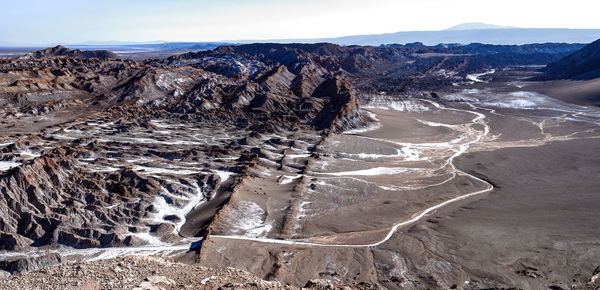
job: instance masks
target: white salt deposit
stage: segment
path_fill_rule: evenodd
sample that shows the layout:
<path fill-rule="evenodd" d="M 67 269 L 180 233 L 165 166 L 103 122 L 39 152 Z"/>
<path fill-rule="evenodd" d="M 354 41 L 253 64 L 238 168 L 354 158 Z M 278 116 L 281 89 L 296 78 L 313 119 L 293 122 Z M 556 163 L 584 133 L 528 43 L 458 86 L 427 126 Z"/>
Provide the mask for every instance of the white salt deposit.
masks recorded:
<path fill-rule="evenodd" d="M 6 161 L 0 161 L 0 171 L 3 171 L 11 169 L 13 167 L 15 167 L 20 165 L 22 164 L 18 162 Z"/>
<path fill-rule="evenodd" d="M 281 184 L 288 184 L 297 179 L 301 177 L 302 175 L 289 176 L 285 175 L 281 175 L 277 177 L 280 178 L 281 178 L 280 183 Z"/>
<path fill-rule="evenodd" d="M 30 149 L 26 149 L 21 151 L 18 153 L 22 156 L 20 157 L 29 158 L 35 158 L 40 156 L 40 154 L 38 153 L 34 153 L 29 150 Z"/>
<path fill-rule="evenodd" d="M 375 100 L 362 107 L 365 108 L 374 108 L 390 110 L 404 112 L 414 112 L 418 113 L 425 112 L 430 110 L 430 108 L 421 102 L 414 100 L 399 100 L 401 101 L 395 100 L 385 99 L 383 100 Z"/>
<path fill-rule="evenodd" d="M 178 233 L 180 229 L 186 221 L 186 215 L 192 210 L 199 204 L 200 204 L 204 196 L 203 190 L 196 184 L 194 184 L 195 190 L 194 194 L 187 195 L 188 201 L 184 207 L 180 208 L 168 203 L 166 198 L 162 196 L 157 196 L 154 201 L 153 205 L 159 212 L 154 216 L 154 220 L 158 222 L 165 222 L 164 217 L 174 215 L 180 219 L 175 223 L 174 222 L 175 227 L 174 232 Z M 164 195 L 173 196 L 167 190 L 163 188 Z"/>
<path fill-rule="evenodd" d="M 235 173 L 225 171 L 217 170 L 213 171 L 220 177 L 222 183 L 229 179 L 232 174 L 234 174 Z"/>
<path fill-rule="evenodd" d="M 495 70 L 494 69 L 487 71 L 487 72 L 475 74 L 468 74 L 466 78 L 471 81 L 476 82 L 485 82 L 485 81 L 480 79 L 480 77 L 486 75 L 495 73 Z"/>
<path fill-rule="evenodd" d="M 241 201 L 235 204 L 236 210 L 228 211 L 224 219 L 229 226 L 229 230 L 233 233 L 241 234 L 246 237 L 250 237 L 254 238 L 259 237 L 264 237 L 272 228 L 272 223 L 265 223 L 265 211 L 256 203 L 249 201 Z"/>
<path fill-rule="evenodd" d="M 149 174 L 162 174 L 183 175 L 188 175 L 201 173 L 202 172 L 198 170 L 180 169 L 176 169 L 178 170 L 164 168 L 150 167 L 143 166 L 139 165 L 135 165 L 132 169 L 135 171 L 138 171 L 142 173 Z"/>
<path fill-rule="evenodd" d="M 351 171 L 339 172 L 323 173 L 319 173 L 322 174 L 338 176 L 367 176 L 388 175 L 392 175 L 401 173 L 414 169 L 403 167 L 376 167 L 374 168 Z"/>

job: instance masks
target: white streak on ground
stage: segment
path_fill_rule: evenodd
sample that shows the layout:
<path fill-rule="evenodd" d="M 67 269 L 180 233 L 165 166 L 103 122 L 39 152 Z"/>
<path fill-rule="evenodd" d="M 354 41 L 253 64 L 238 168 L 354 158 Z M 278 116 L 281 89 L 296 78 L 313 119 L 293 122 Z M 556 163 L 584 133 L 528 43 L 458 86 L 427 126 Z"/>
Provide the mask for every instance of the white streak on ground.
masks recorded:
<path fill-rule="evenodd" d="M 489 74 L 491 74 L 495 73 L 495 70 L 493 69 L 491 70 L 483 73 L 473 74 L 469 74 L 465 77 L 469 80 L 475 82 L 486 82 L 483 80 L 479 79 L 479 77 Z"/>
<path fill-rule="evenodd" d="M 286 154 L 285 157 L 288 158 L 293 158 L 291 159 L 298 158 L 307 158 L 311 156 L 311 154 Z"/>
<path fill-rule="evenodd" d="M 39 249 L 35 248 L 25 252 L 6 252 L 0 253 L 0 260 L 4 260 L 12 258 L 26 258 L 37 257 L 52 253 L 59 253 L 63 258 L 72 256 L 77 257 L 81 256 L 85 258 L 89 261 L 101 260 L 106 259 L 110 259 L 121 256 L 136 255 L 152 255 L 169 256 L 180 252 L 189 250 L 192 244 L 202 240 L 202 238 L 185 238 L 179 244 L 165 245 L 152 245 L 128 247 L 94 248 L 83 249 L 67 248 L 63 247 L 55 249 Z"/>
<path fill-rule="evenodd" d="M 34 153 L 29 150 L 30 149 L 27 149 L 17 152 L 21 157 L 28 158 L 34 158 L 42 156 L 38 153 Z"/>
<path fill-rule="evenodd" d="M 401 156 L 403 156 L 403 154 L 402 150 L 398 149 L 396 149 L 396 153 L 394 154 L 384 154 L 364 153 L 347 153 L 343 152 L 339 154 L 342 156 L 351 158 L 366 159 L 380 159 L 397 158 Z"/>
<path fill-rule="evenodd" d="M 297 179 L 301 177 L 302 175 L 289 176 L 285 175 L 281 175 L 277 177 L 280 178 L 281 178 L 280 183 L 281 184 L 288 184 Z"/>
<path fill-rule="evenodd" d="M 350 171 L 342 172 L 332 172 L 324 173 L 322 172 L 314 174 L 319 174 L 339 176 L 368 176 L 389 175 L 393 175 L 409 171 L 418 170 L 418 169 L 402 167 L 374 167 L 374 168 L 359 170 Z"/>
<path fill-rule="evenodd" d="M 178 234 L 180 229 L 186 221 L 186 215 L 201 202 L 204 197 L 202 189 L 196 184 L 194 184 L 195 189 L 195 193 L 187 196 L 188 201 L 184 207 L 180 208 L 169 204 L 163 196 L 157 196 L 154 201 L 153 204 L 158 211 L 154 218 L 158 222 L 166 222 L 164 219 L 165 216 L 174 215 L 179 217 L 179 222 L 174 223 L 175 227 L 174 232 Z M 167 190 L 163 188 L 164 193 L 167 195 L 172 196 Z"/>
<path fill-rule="evenodd" d="M 417 121 L 428 126 L 433 127 L 441 127 L 454 128 L 459 127 L 459 125 L 455 125 L 442 123 L 436 122 L 427 121 L 418 119 Z"/>
<path fill-rule="evenodd" d="M 181 169 L 176 170 L 163 168 L 153 167 L 148 167 L 139 165 L 135 165 L 132 169 L 135 171 L 138 171 L 142 173 L 149 174 L 162 174 L 183 175 L 188 175 L 201 173 L 202 171 L 195 170 Z"/>
<path fill-rule="evenodd" d="M 22 164 L 18 162 L 6 161 L 0 161 L 0 171 L 3 171 L 8 170 L 14 167 L 21 165 Z"/>
<path fill-rule="evenodd" d="M 249 201 L 241 201 L 235 204 L 235 210 L 226 212 L 222 218 L 228 226 L 229 230 L 235 233 L 236 232 L 241 233 L 246 237 L 256 238 L 258 237 L 267 235 L 272 228 L 272 224 L 263 220 L 266 216 L 265 210 L 264 210 L 256 203 Z"/>
<path fill-rule="evenodd" d="M 213 171 L 220 177 L 222 183 L 229 179 L 231 175 L 236 174 L 231 172 L 226 171 L 218 170 Z"/>

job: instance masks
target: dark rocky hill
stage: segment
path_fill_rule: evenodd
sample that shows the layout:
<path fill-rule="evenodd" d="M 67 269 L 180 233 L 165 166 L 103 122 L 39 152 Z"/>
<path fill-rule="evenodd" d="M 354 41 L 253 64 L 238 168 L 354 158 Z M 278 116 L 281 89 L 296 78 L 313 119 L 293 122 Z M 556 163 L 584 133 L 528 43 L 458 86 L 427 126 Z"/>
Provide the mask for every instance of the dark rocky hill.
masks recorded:
<path fill-rule="evenodd" d="M 587 80 L 600 77 L 600 39 L 575 52 L 555 62 L 549 64 L 544 70 L 545 74 L 544 79 L 570 79 Z"/>
<path fill-rule="evenodd" d="M 78 49 L 73 50 L 60 45 L 58 46 L 32 52 L 20 57 L 20 59 L 34 59 L 46 57 L 58 56 L 62 56 L 74 58 L 121 58 L 116 54 L 107 50 L 100 50 L 82 51 Z"/>

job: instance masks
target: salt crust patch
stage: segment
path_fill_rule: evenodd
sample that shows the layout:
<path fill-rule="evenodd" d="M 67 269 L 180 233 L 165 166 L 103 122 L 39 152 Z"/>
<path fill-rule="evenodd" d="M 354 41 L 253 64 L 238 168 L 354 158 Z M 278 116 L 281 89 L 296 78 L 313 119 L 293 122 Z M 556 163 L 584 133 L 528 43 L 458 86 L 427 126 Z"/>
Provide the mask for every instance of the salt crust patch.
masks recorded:
<path fill-rule="evenodd" d="M 229 210 L 224 218 L 225 223 L 229 231 L 234 234 L 242 234 L 243 236 L 252 238 L 263 237 L 270 231 L 272 227 L 271 223 L 265 223 L 264 219 L 266 216 L 265 211 L 256 203 L 249 201 L 242 201 L 235 203 L 234 208 L 235 209 Z"/>
<path fill-rule="evenodd" d="M 11 169 L 9 168 L 15 167 L 20 165 L 22 164 L 18 162 L 6 161 L 0 161 L 0 171 L 3 171 Z"/>

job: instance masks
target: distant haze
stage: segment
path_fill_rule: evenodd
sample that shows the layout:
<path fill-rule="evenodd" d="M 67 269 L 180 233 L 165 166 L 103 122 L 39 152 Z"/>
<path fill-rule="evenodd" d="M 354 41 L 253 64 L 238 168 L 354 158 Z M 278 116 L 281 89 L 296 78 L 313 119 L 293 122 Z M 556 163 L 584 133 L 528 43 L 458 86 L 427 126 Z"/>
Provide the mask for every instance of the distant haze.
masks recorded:
<path fill-rule="evenodd" d="M 197 0 L 114 0 L 92 1 L 68 0 L 22 0 L 18 1 L 2 1 L 3 15 L 0 19 L 0 45 L 48 45 L 61 43 L 110 42 L 189 41 L 213 41 L 259 39 L 272 39 L 327 38 L 352 35 L 381 34 L 402 31 L 422 31 L 443 30 L 461 23 L 490 23 L 495 25 L 531 28 L 600 28 L 600 19 L 596 16 L 600 8 L 600 1 L 588 0 L 555 1 L 491 0 L 369 0 L 304 0 L 300 1 L 282 0 L 227 0 L 219 1 Z M 457 29 L 468 29 L 473 27 L 464 26 Z"/>
<path fill-rule="evenodd" d="M 509 28 L 492 27 L 488 28 L 470 29 L 466 28 L 452 29 L 438 31 L 413 31 L 382 34 L 362 35 L 350 36 L 335 38 L 309 39 L 290 39 L 268 40 L 264 41 L 260 40 L 249 41 L 252 42 L 270 42 L 291 43 L 295 42 L 306 43 L 328 42 L 343 45 L 365 45 L 376 46 L 384 44 L 402 44 L 420 42 L 426 45 L 436 45 L 441 43 L 450 44 L 461 43 L 459 44 L 479 43 L 503 45 L 508 44 L 514 44 L 518 45 L 532 43 L 545 43 L 549 42 L 560 43 L 589 43 L 594 41 L 600 37 L 600 29 L 571 29 L 545 28 Z"/>
<path fill-rule="evenodd" d="M 463 23 L 458 25 L 445 29 L 449 31 L 462 30 L 474 30 L 493 29 L 503 29 L 516 28 L 518 27 L 507 26 L 503 26 L 491 24 L 481 23 Z"/>

